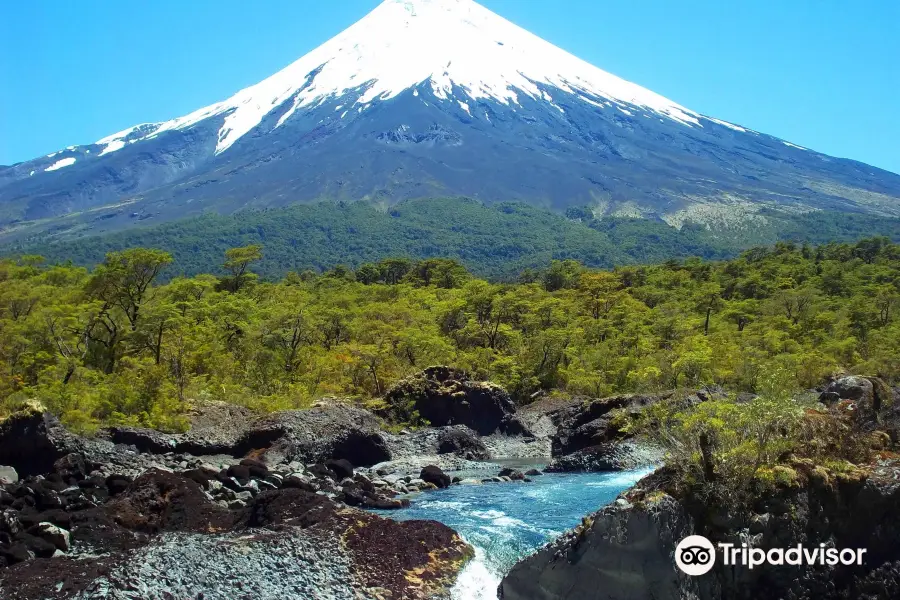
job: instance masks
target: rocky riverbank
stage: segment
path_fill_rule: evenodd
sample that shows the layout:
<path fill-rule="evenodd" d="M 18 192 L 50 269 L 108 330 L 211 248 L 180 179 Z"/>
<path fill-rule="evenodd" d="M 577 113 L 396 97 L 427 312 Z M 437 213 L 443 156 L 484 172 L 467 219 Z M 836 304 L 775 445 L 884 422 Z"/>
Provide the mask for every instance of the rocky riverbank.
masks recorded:
<path fill-rule="evenodd" d="M 472 550 L 452 530 L 434 521 L 396 522 L 359 509 L 398 509 L 409 504 L 409 495 L 454 484 L 442 470 L 470 472 L 470 483 L 524 481 L 525 474 L 486 461 L 495 457 L 514 456 L 541 443 L 515 420 L 515 407 L 501 387 L 469 380 L 459 373 L 437 368 L 418 377 L 432 394 L 418 400 L 443 403 L 447 418 L 440 426 L 398 431 L 373 412 L 335 399 L 308 410 L 259 415 L 240 407 L 215 403 L 198 406 L 190 415 L 190 429 L 181 435 L 130 427 L 109 427 L 88 438 L 73 434 L 38 406 L 31 406 L 0 422 L 0 539 L 0 581 L 6 598 L 222 598 L 314 597 L 319 598 L 442 598 Z M 409 402 L 395 393 L 394 402 Z"/>
<path fill-rule="evenodd" d="M 765 598 L 806 599 L 890 599 L 900 597 L 900 458 L 899 450 L 900 394 L 875 378 L 845 377 L 830 383 L 819 398 L 852 423 L 858 436 L 867 438 L 877 449 L 871 462 L 855 466 L 846 464 L 822 465 L 805 458 L 787 458 L 782 468 L 784 479 L 743 505 L 726 504 L 692 494 L 676 483 L 679 475 L 666 466 L 642 480 L 607 507 L 584 518 L 581 525 L 515 565 L 497 590 L 503 600 L 586 600 L 601 597 L 611 600 L 742 599 Z M 721 555 L 709 573 L 693 578 L 676 569 L 674 558 L 676 544 L 687 535 L 705 535 L 713 544 L 728 543 L 767 550 L 774 548 L 866 548 L 865 560 L 860 565 L 788 565 L 755 567 L 722 564 Z"/>
<path fill-rule="evenodd" d="M 390 484 L 368 468 L 356 469 L 347 459 L 329 458 L 317 463 L 288 462 L 268 463 L 274 453 L 257 451 L 259 458 L 207 455 L 199 457 L 179 452 L 155 453 L 101 438 L 89 439 L 70 434 L 49 414 L 28 409 L 0 423 L 0 439 L 5 481 L 0 489 L 0 581 L 4 598 L 260 598 L 293 597 L 342 598 L 441 598 L 472 550 L 450 529 L 434 521 L 395 522 L 356 508 L 396 508 L 408 503 L 397 495 L 437 487 L 420 479 L 396 479 Z M 129 439 L 142 444 L 151 437 L 164 442 L 147 450 L 172 448 L 167 437 L 132 429 Z M 324 446 L 344 448 L 331 439 L 321 435 Z M 334 439 L 355 439 L 341 432 Z M 277 448 L 290 447 L 294 442 L 283 441 Z M 59 457 L 46 469 L 47 457 Z"/>

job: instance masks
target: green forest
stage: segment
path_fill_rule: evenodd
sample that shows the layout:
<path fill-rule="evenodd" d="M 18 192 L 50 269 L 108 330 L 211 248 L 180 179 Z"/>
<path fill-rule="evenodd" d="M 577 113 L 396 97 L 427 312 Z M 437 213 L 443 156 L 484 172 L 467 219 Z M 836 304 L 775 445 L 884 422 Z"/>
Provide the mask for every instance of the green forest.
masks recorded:
<path fill-rule="evenodd" d="M 515 282 L 495 283 L 473 276 L 458 260 L 394 258 L 321 272 L 291 272 L 279 281 L 264 281 L 255 270 L 267 254 L 266 246 L 250 245 L 225 250 L 215 274 L 171 277 L 173 258 L 167 251 L 141 248 L 110 252 L 94 269 L 55 264 L 33 254 L 0 261 L 0 417 L 28 401 L 38 400 L 73 427 L 87 432 L 101 424 L 136 424 L 170 430 L 182 430 L 186 411 L 197 402 L 222 401 L 268 410 L 307 407 L 321 397 L 340 396 L 375 402 L 397 380 L 432 364 L 452 365 L 505 386 L 522 405 L 537 392 L 598 397 L 614 393 L 716 385 L 732 391 L 758 391 L 770 372 L 790 372 L 795 388 L 810 388 L 839 372 L 864 373 L 897 382 L 900 372 L 900 246 L 881 236 L 851 244 L 799 245 L 783 242 L 746 251 L 736 258 L 717 262 L 694 258 L 596 271 L 573 260 L 554 260 L 541 269 L 523 269 Z"/>
<path fill-rule="evenodd" d="M 385 210 L 367 202 L 299 204 L 266 210 L 246 210 L 230 215 L 209 214 L 196 218 L 65 241 L 70 232 L 53 230 L 37 239 L 0 247 L 0 255 L 41 254 L 51 262 L 71 261 L 77 265 L 89 267 L 102 261 L 106 253 L 136 246 L 160 248 L 172 254 L 173 262 L 162 274 L 162 278 L 216 272 L 227 248 L 256 244 L 265 246 L 264 256 L 253 268 L 265 280 L 281 279 L 289 271 L 315 270 L 321 272 L 341 263 L 354 268 L 387 257 L 422 259 L 441 257 L 459 260 L 472 274 L 494 280 L 512 281 L 525 268 L 544 268 L 553 260 L 574 259 L 590 267 L 609 268 L 618 265 L 660 262 L 672 258 L 700 257 L 713 260 L 731 258 L 751 247 L 785 241 L 813 243 L 854 242 L 865 237 L 885 235 L 900 243 L 900 219 L 822 211 L 805 214 L 790 214 L 765 208 L 759 215 L 767 221 L 748 220 L 739 228 L 718 231 L 699 224 L 685 223 L 679 230 L 659 220 L 595 217 L 589 207 L 571 208 L 563 215 L 522 203 L 487 204 L 464 198 L 408 200 Z M 142 223 L 154 222 L 141 214 L 135 218 Z"/>

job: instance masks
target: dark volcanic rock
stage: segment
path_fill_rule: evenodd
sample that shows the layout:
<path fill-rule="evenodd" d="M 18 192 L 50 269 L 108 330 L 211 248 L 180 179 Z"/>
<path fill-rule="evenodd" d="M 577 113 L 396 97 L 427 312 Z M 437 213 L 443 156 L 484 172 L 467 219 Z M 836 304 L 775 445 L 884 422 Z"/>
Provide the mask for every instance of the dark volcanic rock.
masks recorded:
<path fill-rule="evenodd" d="M 685 598 L 716 600 L 775 598 L 842 600 L 852 598 L 886 599 L 900 597 L 900 510 L 900 462 L 894 459 L 874 467 L 869 475 L 832 480 L 804 463 L 795 464 L 803 483 L 760 498 L 750 510 L 724 505 L 714 512 L 705 502 L 680 502 L 659 489 L 669 476 L 660 471 L 644 479 L 615 503 L 585 519 L 583 525 L 516 564 L 500 585 L 499 593 L 502 600 L 587 600 L 597 598 L 599 589 L 607 600 L 677 600 Z M 723 565 L 720 552 L 714 568 L 703 577 L 689 577 L 674 566 L 674 548 L 683 537 L 697 534 L 717 543 L 749 543 L 760 549 L 803 547 L 867 548 L 862 566 L 790 565 L 755 567 Z"/>
<path fill-rule="evenodd" d="M 235 455 L 242 456 L 257 451 L 271 464 L 290 461 L 319 462 L 330 459 L 345 459 L 358 466 L 369 466 L 391 459 L 390 452 L 384 439 L 380 432 L 378 419 L 368 411 L 347 405 L 334 404 L 305 410 L 285 411 L 266 416 L 253 423 L 241 436 L 233 450 Z"/>
<path fill-rule="evenodd" d="M 622 395 L 599 399 L 575 399 L 549 411 L 546 415 L 556 426 L 556 431 L 551 438 L 551 452 L 554 459 L 548 471 L 598 471 L 627 469 L 659 461 L 660 455 L 654 448 L 639 447 L 630 442 L 631 434 L 621 431 L 619 426 L 630 418 L 635 416 L 647 407 L 664 400 L 675 400 L 687 407 L 704 401 L 719 392 L 701 391 L 678 398 L 673 391 L 655 395 Z"/>
<path fill-rule="evenodd" d="M 844 376 L 836 379 L 829 384 L 818 399 L 827 405 L 833 405 L 839 402 L 846 403 L 846 407 L 855 413 L 857 423 L 865 429 L 871 430 L 878 428 L 885 430 L 895 443 L 900 440 L 900 404 L 897 400 L 897 395 L 881 378 L 860 376 Z"/>
<path fill-rule="evenodd" d="M 385 398 L 388 407 L 380 412 L 385 418 L 398 422 L 410 422 L 414 411 L 433 426 L 464 425 L 484 436 L 497 432 L 513 434 L 524 434 L 524 428 L 518 420 L 509 417 L 517 411 L 513 401 L 504 389 L 492 383 L 471 380 L 464 372 L 446 367 L 429 367 L 419 374 L 403 380 L 388 392 Z"/>
<path fill-rule="evenodd" d="M 107 430 L 111 441 L 116 444 L 120 444 L 134 447 L 140 452 L 159 454 L 176 451 L 178 447 L 178 437 L 149 429 L 129 427 L 114 427 Z"/>
<path fill-rule="evenodd" d="M 475 432 L 466 427 L 452 427 L 443 429 L 438 435 L 437 440 L 437 450 L 438 454 L 452 454 L 470 460 L 486 460 L 490 458 L 490 453 L 485 445 Z"/>
<path fill-rule="evenodd" d="M 552 439 L 552 451 L 554 456 L 569 454 L 583 449 L 619 439 L 623 437 L 614 421 L 614 416 L 623 409 L 635 414 L 645 407 L 664 399 L 672 397 L 673 393 L 658 395 L 623 395 L 593 400 L 585 399 L 565 407 L 552 416 L 558 425 L 558 431 Z"/>
<path fill-rule="evenodd" d="M 451 478 L 444 473 L 438 466 L 430 465 L 425 467 L 421 470 L 420 477 L 425 482 L 430 483 L 440 488 L 445 488 L 451 486 Z"/>
<path fill-rule="evenodd" d="M 164 530 L 206 532 L 211 529 L 227 529 L 235 525 L 235 515 L 211 503 L 196 482 L 176 474 L 158 470 L 151 470 L 140 476 L 121 494 L 104 506 L 104 512 L 118 524 L 128 530 L 155 533 Z"/>
<path fill-rule="evenodd" d="M 512 468 L 502 468 L 497 477 L 507 477 L 511 480 L 516 481 L 520 481 L 525 479 L 525 476 L 522 472 Z"/>
<path fill-rule="evenodd" d="M 594 472 L 626 470 L 661 462 L 663 458 L 663 453 L 654 448 L 636 444 L 630 441 L 604 443 L 579 450 L 569 454 L 557 457 L 546 467 L 545 472 Z"/>
<path fill-rule="evenodd" d="M 340 459 L 338 460 L 330 460 L 325 463 L 325 466 L 336 475 L 338 480 L 342 480 L 346 478 L 352 478 L 354 473 L 353 465 L 348 461 L 344 459 Z"/>
<path fill-rule="evenodd" d="M 25 476 L 51 472 L 55 462 L 64 456 L 80 449 L 77 438 L 65 430 L 57 419 L 38 406 L 27 408 L 12 415 L 0 423 L 0 465 L 9 465 L 16 469 L 20 476 Z"/>

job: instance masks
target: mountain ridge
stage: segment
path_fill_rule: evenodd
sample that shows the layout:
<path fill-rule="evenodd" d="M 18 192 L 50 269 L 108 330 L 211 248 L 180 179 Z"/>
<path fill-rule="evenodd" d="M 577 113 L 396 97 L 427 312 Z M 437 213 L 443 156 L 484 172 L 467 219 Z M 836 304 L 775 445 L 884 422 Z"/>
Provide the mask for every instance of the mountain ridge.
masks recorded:
<path fill-rule="evenodd" d="M 240 209 L 324 200 L 365 200 L 387 204 L 415 198 L 463 195 L 486 201 L 522 201 L 559 211 L 590 204 L 595 216 L 645 217 L 677 226 L 693 222 L 716 228 L 742 221 L 764 221 L 764 208 L 796 213 L 824 210 L 900 217 L 900 176 L 861 163 L 830 157 L 765 134 L 697 113 L 657 94 L 586 63 L 469 0 L 386 0 L 355 24 L 279 72 L 225 100 L 171 120 L 134 126 L 84 146 L 75 146 L 0 170 L 0 243 L 38 234 L 69 236 L 126 228 L 148 221 L 163 222 L 209 211 L 230 214 Z"/>

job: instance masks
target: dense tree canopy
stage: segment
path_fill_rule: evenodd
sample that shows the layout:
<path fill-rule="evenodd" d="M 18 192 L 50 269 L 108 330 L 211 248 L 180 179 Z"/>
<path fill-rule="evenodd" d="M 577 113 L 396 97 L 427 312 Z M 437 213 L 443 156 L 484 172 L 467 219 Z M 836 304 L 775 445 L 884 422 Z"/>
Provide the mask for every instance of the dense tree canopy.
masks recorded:
<path fill-rule="evenodd" d="M 570 210 L 566 216 L 523 203 L 484 204 L 467 198 L 426 198 L 403 202 L 388 209 L 364 202 L 303 204 L 264 210 L 246 210 L 230 215 L 212 215 L 66 241 L 66 230 L 0 247 L 0 256 L 15 254 L 43 254 L 51 262 L 68 260 L 88 268 L 103 260 L 106 253 L 143 245 L 171 252 L 174 264 L 162 274 L 164 279 L 212 272 L 222 265 L 222 253 L 233 247 L 264 246 L 265 251 L 252 268 L 262 279 L 277 280 L 292 270 L 299 272 L 308 269 L 320 272 L 340 263 L 355 269 L 389 257 L 401 259 L 394 265 L 402 270 L 412 259 L 455 258 L 472 273 L 493 280 L 513 281 L 524 269 L 541 270 L 553 260 L 572 259 L 599 269 L 695 256 L 716 260 L 734 257 L 747 248 L 784 241 L 851 242 L 875 235 L 887 235 L 900 243 L 900 219 L 869 215 L 820 211 L 800 215 L 764 208 L 757 217 L 726 230 L 709 229 L 702 224 L 686 222 L 679 228 L 651 219 L 595 217 L 589 207 Z M 356 278 L 365 280 L 365 270 Z"/>
<path fill-rule="evenodd" d="M 29 399 L 38 399 L 73 426 L 88 429 L 100 423 L 133 423 L 178 430 L 190 404 L 217 399 L 264 409 L 304 407 L 323 395 L 375 398 L 403 376 L 434 363 L 457 366 L 506 386 L 523 403 L 536 391 L 597 396 L 714 383 L 736 391 L 759 391 L 768 372 L 788 372 L 796 386 L 810 387 L 836 371 L 863 372 L 896 381 L 900 376 L 900 246 L 878 237 L 854 244 L 831 244 L 815 247 L 785 243 L 754 249 L 724 263 L 692 259 L 596 272 L 570 260 L 552 262 L 543 269 L 524 272 L 517 283 L 493 283 L 474 277 L 455 260 L 398 258 L 317 272 L 290 273 L 279 282 L 260 281 L 251 273 L 267 249 L 254 245 L 232 249 L 220 259 L 220 275 L 163 278 L 172 256 L 159 250 L 135 249 L 112 252 L 93 271 L 69 265 L 45 265 L 39 256 L 25 256 L 0 262 L 0 414 Z"/>

